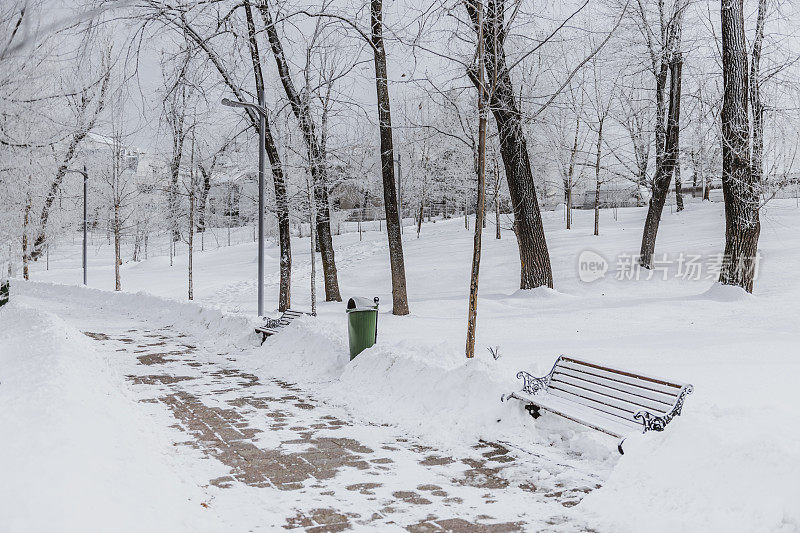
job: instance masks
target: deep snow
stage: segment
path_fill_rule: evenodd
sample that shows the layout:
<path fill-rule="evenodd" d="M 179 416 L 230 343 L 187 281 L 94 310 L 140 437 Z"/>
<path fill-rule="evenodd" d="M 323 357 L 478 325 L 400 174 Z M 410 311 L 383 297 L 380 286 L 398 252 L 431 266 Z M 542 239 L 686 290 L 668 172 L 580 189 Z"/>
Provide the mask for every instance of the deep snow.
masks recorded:
<path fill-rule="evenodd" d="M 501 439 L 540 453 L 577 454 L 608 478 L 603 486 L 572 510 L 604 531 L 800 531 L 800 449 L 800 403 L 797 312 L 800 290 L 794 276 L 800 253 L 796 228 L 800 225 L 800 211 L 792 201 L 772 201 L 763 212 L 760 271 L 753 297 L 719 285 L 704 271 L 700 279 L 677 278 L 680 254 L 700 255 L 707 266 L 723 246 L 724 216 L 721 204 L 692 204 L 681 214 L 664 214 L 656 251 L 673 261 L 652 279 L 616 279 L 617 267 L 638 250 L 645 209 L 620 209 L 615 221 L 610 210 L 602 213 L 600 237 L 591 236 L 591 212 L 575 212 L 575 230 L 563 230 L 562 213 L 544 213 L 556 290 L 517 291 L 519 266 L 513 234 L 505 230 L 501 241 L 494 240 L 491 225 L 485 232 L 475 361 L 464 361 L 463 351 L 472 232 L 464 229 L 462 219 L 425 224 L 419 240 L 409 226 L 404 237 L 411 317 L 392 317 L 385 235 L 375 232 L 334 237 L 343 296 L 380 296 L 379 344 L 349 363 L 346 346 L 346 320 L 343 303 L 320 303 L 318 319 L 304 318 L 260 347 L 250 331 L 255 319 L 255 246 L 251 243 L 195 253 L 195 294 L 202 305 L 167 303 L 157 298 L 15 283 L 12 292 L 74 298 L 76 305 L 106 305 L 110 314 L 118 308 L 146 316 L 153 313 L 196 331 L 207 341 L 249 348 L 236 356 L 242 368 L 295 381 L 367 420 L 393 424 L 440 444 L 483 438 Z M 500 394 L 520 387 L 513 376 L 519 368 L 543 374 L 561 352 L 694 384 L 681 416 L 665 432 L 631 440 L 622 459 L 616 455 L 614 441 L 550 415 L 531 421 L 518 406 L 499 403 Z M 123 265 L 123 287 L 177 300 L 186 299 L 186 259 L 180 255 L 172 268 L 165 256 Z M 32 279 L 75 284 L 80 278 L 78 248 L 65 244 L 51 251 L 50 271 L 36 264 Z M 293 308 L 308 309 L 309 240 L 294 239 Z M 30 350 L 20 341 L 30 334 L 28 324 L 6 310 L 0 317 L 4 331 L 20 330 L 2 341 L 7 359 Z M 578 258 L 584 250 L 593 250 L 610 262 L 605 278 L 588 284 L 579 279 Z M 92 287 L 113 288 L 111 248 L 98 247 L 89 272 Z M 277 305 L 277 248 L 268 249 L 267 306 Z M 499 346 L 501 357 L 496 362 L 485 348 Z"/>
<path fill-rule="evenodd" d="M 67 531 L 220 531 L 214 516 L 201 505 L 206 496 L 200 485 L 178 466 L 176 452 L 167 433 L 156 431 L 134 401 L 125 396 L 121 377 L 114 374 L 95 350 L 92 341 L 54 315 L 13 302 L 0 309 L 0 425 L 3 433 L 0 442 L 0 530 L 9 533 Z"/>

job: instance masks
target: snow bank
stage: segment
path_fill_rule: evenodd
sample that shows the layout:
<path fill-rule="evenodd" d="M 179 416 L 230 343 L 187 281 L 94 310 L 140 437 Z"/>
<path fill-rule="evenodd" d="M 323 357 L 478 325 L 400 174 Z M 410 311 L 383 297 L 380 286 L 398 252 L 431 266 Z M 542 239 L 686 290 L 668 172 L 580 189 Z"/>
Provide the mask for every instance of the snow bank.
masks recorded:
<path fill-rule="evenodd" d="M 786 424 L 793 416 L 790 405 L 782 412 L 764 413 L 761 409 L 744 410 L 740 409 L 716 410 L 712 420 L 690 408 L 673 421 L 665 432 L 646 435 L 626 443 L 626 452 L 602 488 L 588 495 L 579 506 L 581 510 L 591 513 L 602 530 L 625 532 L 725 531 L 730 532 L 800 532 L 800 447 L 800 431 L 795 424 Z"/>
<path fill-rule="evenodd" d="M 721 302 L 752 302 L 757 298 L 743 289 L 737 286 L 727 285 L 717 282 L 712 285 L 708 290 L 695 297 L 697 299 L 704 299 Z"/>
<path fill-rule="evenodd" d="M 0 310 L 0 424 L 3 436 L 0 440 L 0 521 L 3 532 L 100 531 L 134 532 L 142 531 L 218 530 L 214 514 L 201 505 L 205 496 L 201 488 L 181 478 L 172 463 L 171 439 L 154 429 L 136 404 L 120 392 L 121 387 L 87 337 L 52 315 L 25 307 L 13 301 Z"/>
<path fill-rule="evenodd" d="M 228 347 L 232 345 L 253 346 L 257 342 L 254 334 L 255 320 L 251 315 L 228 313 L 216 308 L 186 301 L 182 302 L 145 293 L 114 292 L 82 287 L 42 282 L 31 282 L 15 281 L 12 285 L 12 299 L 16 296 L 55 299 L 98 309 L 102 309 L 134 316 L 142 320 L 161 325 L 168 324 L 185 333 L 189 333 L 208 346 L 221 345 Z"/>
<path fill-rule="evenodd" d="M 267 338 L 261 349 L 252 352 L 245 361 L 255 369 L 262 371 L 262 375 L 269 377 L 277 376 L 296 383 L 316 385 L 336 379 L 349 361 L 347 340 L 336 329 L 331 323 L 320 321 L 304 315 L 296 319 L 279 334 Z"/>
<path fill-rule="evenodd" d="M 265 377 L 279 377 L 304 386 L 319 398 L 346 408 L 355 416 L 371 423 L 393 425 L 442 446 L 482 439 L 511 438 L 523 445 L 538 442 L 550 445 L 556 442 L 593 459 L 608 459 L 615 451 L 613 440 L 599 446 L 584 427 L 556 418 L 536 423 L 541 432 L 532 431 L 534 423 L 518 403 L 501 403 L 500 395 L 519 388 L 519 384 L 507 367 L 498 363 L 486 351 L 469 360 L 443 343 L 425 348 L 410 342 L 394 343 L 383 341 L 364 351 L 350 362 L 346 334 L 333 323 L 302 316 L 277 335 L 268 338 L 260 350 L 255 350 L 239 359 L 251 371 Z"/>
<path fill-rule="evenodd" d="M 335 389 L 338 396 L 348 403 L 356 413 L 375 422 L 400 425 L 415 434 L 423 434 L 440 442 L 454 436 L 469 441 L 489 434 L 508 412 L 500 402 L 500 392 L 509 387 L 503 383 L 508 376 L 498 376 L 491 363 L 479 358 L 468 360 L 449 351 L 444 345 L 423 350 L 408 344 L 394 345 L 377 345 L 363 352 L 346 366 Z"/>

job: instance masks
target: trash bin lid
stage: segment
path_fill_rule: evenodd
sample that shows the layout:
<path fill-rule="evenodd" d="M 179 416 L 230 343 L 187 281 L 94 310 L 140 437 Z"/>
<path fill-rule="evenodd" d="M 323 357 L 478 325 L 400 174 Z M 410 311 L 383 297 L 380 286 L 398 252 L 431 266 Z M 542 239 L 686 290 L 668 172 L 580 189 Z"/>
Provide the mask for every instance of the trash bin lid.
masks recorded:
<path fill-rule="evenodd" d="M 347 312 L 359 311 L 374 310 L 378 310 L 379 301 L 378 297 L 371 298 L 365 297 L 353 297 L 348 300 L 347 307 Z"/>

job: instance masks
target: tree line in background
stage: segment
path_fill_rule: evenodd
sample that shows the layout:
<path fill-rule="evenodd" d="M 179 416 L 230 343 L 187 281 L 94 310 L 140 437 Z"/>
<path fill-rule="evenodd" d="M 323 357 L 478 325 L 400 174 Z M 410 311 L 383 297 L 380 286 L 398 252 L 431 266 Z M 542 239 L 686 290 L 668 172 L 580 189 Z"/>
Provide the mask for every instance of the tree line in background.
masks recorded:
<path fill-rule="evenodd" d="M 600 208 L 609 204 L 604 194 L 615 193 L 622 205 L 647 205 L 639 258 L 641 268 L 652 269 L 661 215 L 671 193 L 680 212 L 688 195 L 706 200 L 721 186 L 726 211 L 725 258 L 719 281 L 752 292 L 760 227 L 759 210 L 768 200 L 797 183 L 794 165 L 797 126 L 797 54 L 791 46 L 800 18 L 777 0 L 585 0 L 549 5 L 520 0 L 437 0 L 386 4 L 379 0 L 350 4 L 327 0 L 314 3 L 262 0 L 195 2 L 93 0 L 76 12 L 53 14 L 42 0 L 15 0 L 0 7 L 0 186 L 3 195 L 2 238 L 9 276 L 17 263 L 26 279 L 30 262 L 40 260 L 51 242 L 76 228 L 82 201 L 75 185 L 81 165 L 91 177 L 91 225 L 114 238 L 116 289 L 121 290 L 122 240 L 133 240 L 133 261 L 143 258 L 152 235 L 168 235 L 171 259 L 179 242 L 187 242 L 190 256 L 209 228 L 247 225 L 256 217 L 255 156 L 262 141 L 271 172 L 267 202 L 272 232 L 280 247 L 279 310 L 291 307 L 292 230 L 302 236 L 305 225 L 321 260 L 326 301 L 341 301 L 333 237 L 342 219 L 380 218 L 388 240 L 394 315 L 408 314 L 401 217 L 414 217 L 417 238 L 432 214 L 475 216 L 466 353 L 473 356 L 482 235 L 488 212 L 493 212 L 498 240 L 503 226 L 514 232 L 520 257 L 520 288 L 553 287 L 553 276 L 540 207 L 564 204 L 567 230 L 579 195 L 595 212 L 593 234 L 600 235 Z M 219 106 L 222 98 L 259 104 L 268 111 L 264 121 L 252 107 L 239 112 Z M 189 298 L 194 297 L 189 259 Z"/>

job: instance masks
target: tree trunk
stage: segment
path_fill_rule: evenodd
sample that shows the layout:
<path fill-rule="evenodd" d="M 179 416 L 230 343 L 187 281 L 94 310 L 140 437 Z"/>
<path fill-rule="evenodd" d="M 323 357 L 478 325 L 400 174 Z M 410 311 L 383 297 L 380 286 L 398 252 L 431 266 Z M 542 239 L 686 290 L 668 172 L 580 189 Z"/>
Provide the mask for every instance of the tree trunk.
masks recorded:
<path fill-rule="evenodd" d="M 374 54 L 375 78 L 376 85 L 381 165 L 387 233 L 392 281 L 393 315 L 405 315 L 409 314 L 400 217 L 394 171 L 394 153 L 390 107 L 390 97 L 388 87 L 386 55 L 383 38 L 382 0 L 370 0 L 371 18 L 371 42 Z"/>
<path fill-rule="evenodd" d="M 497 159 L 497 154 L 493 150 L 493 161 L 494 183 L 494 205 L 495 215 L 496 231 L 495 236 L 497 241 L 501 239 L 500 216 L 500 177 Z"/>
<path fill-rule="evenodd" d="M 681 84 L 682 58 L 677 52 L 670 66 L 670 92 L 668 122 L 663 155 L 661 162 L 657 164 L 648 211 L 644 227 L 639 260 L 642 267 L 651 269 L 657 233 L 675 165 L 677 156 L 678 131 L 679 127 Z"/>
<path fill-rule="evenodd" d="M 553 276 L 534 181 L 521 119 L 503 46 L 505 37 L 503 0 L 489 0 L 485 18 L 482 25 L 486 59 L 486 69 L 487 79 L 494 81 L 489 89 L 489 103 L 498 128 L 500 149 L 514 213 L 514 224 L 520 256 L 520 289 L 528 289 L 542 286 L 553 287 Z M 463 0 L 476 31 L 478 28 L 478 13 L 476 0 Z M 474 84 L 477 80 L 474 71 L 470 76 Z"/>
<path fill-rule="evenodd" d="M 198 215 L 197 231 L 203 233 L 206 228 L 206 217 L 207 203 L 211 185 L 212 171 L 200 165 L 197 166 L 203 176 L 203 180 L 197 207 Z"/>
<path fill-rule="evenodd" d="M 676 158 L 674 170 L 675 189 L 676 195 L 676 200 L 677 212 L 681 212 L 684 208 L 684 204 L 682 190 L 681 174 L 680 165 L 680 154 L 679 149 L 680 148 L 676 147 Z"/>
<path fill-rule="evenodd" d="M 484 46 L 482 33 L 484 10 L 482 0 L 477 0 L 478 18 L 477 59 L 478 63 L 477 74 L 479 130 L 477 152 L 477 195 L 473 250 L 469 295 L 467 336 L 466 345 L 466 358 L 474 358 L 476 324 L 477 320 L 477 306 L 483 225 L 484 219 L 485 197 L 485 167 L 487 116 L 485 105 L 484 60 Z"/>
<path fill-rule="evenodd" d="M 188 238 L 188 299 L 193 301 L 193 253 L 195 225 L 195 197 L 196 193 L 195 178 L 195 166 L 194 162 L 195 142 L 195 131 L 193 127 L 192 136 L 190 158 L 189 200 Z"/>
<path fill-rule="evenodd" d="M 763 136 L 765 107 L 761 100 L 760 64 L 764 34 L 764 25 L 768 0 L 759 0 L 755 37 L 753 43 L 749 82 L 749 94 L 752 118 L 752 153 L 751 164 L 754 183 L 760 184 L 763 179 L 763 150 L 764 140 Z"/>
<path fill-rule="evenodd" d="M 674 164 L 669 161 L 672 144 L 670 140 L 671 132 L 675 137 L 675 146 L 677 146 L 677 131 L 670 131 L 677 127 L 677 118 L 680 107 L 680 88 L 682 60 L 679 53 L 681 39 L 683 14 L 687 3 L 676 0 L 671 19 L 666 28 L 662 28 L 663 49 L 658 50 L 658 62 L 654 59 L 653 69 L 656 85 L 655 89 L 656 107 L 655 144 L 656 168 L 647 215 L 643 231 L 639 263 L 645 268 L 652 268 L 652 261 L 658 228 L 671 181 Z M 670 75 L 669 106 L 669 114 L 665 116 L 665 107 L 664 94 L 669 73 Z M 654 57 L 656 52 L 651 49 L 651 53 Z"/>
<path fill-rule="evenodd" d="M 760 231 L 759 208 L 759 184 L 754 176 L 750 154 L 750 126 L 748 112 L 748 60 L 743 15 L 743 0 L 721 0 L 723 86 L 722 127 L 723 171 L 722 177 L 726 223 L 726 240 L 723 265 L 719 280 L 722 284 L 738 286 L 752 293 L 757 264 L 757 247 Z"/>
<path fill-rule="evenodd" d="M 501 240 L 500 216 L 500 211 L 499 194 L 495 199 L 495 208 L 496 236 L 495 234 L 496 240 Z"/>
<path fill-rule="evenodd" d="M 190 179 L 189 204 L 188 244 L 188 299 L 193 301 L 193 256 L 194 232 L 195 193 L 194 178 L 193 173 Z"/>
<path fill-rule="evenodd" d="M 28 244 L 28 230 L 30 218 L 30 212 L 32 205 L 31 198 L 29 194 L 25 207 L 23 221 L 22 244 L 23 279 L 29 280 L 29 262 L 30 256 Z"/>
<path fill-rule="evenodd" d="M 600 197 L 601 187 L 600 172 L 601 154 L 602 142 L 604 119 L 601 119 L 599 123 L 596 151 L 596 162 L 595 167 L 596 181 L 594 210 L 594 235 L 599 236 Z"/>
<path fill-rule="evenodd" d="M 468 216 L 468 209 L 467 205 L 468 201 L 468 191 L 466 187 L 465 186 L 464 203 L 463 209 L 464 221 L 465 229 L 469 231 Z"/>
<path fill-rule="evenodd" d="M 266 4 L 261 4 L 259 7 L 265 24 L 267 36 L 275 59 L 280 80 L 302 132 L 308 154 L 317 210 L 316 226 L 322 258 L 323 274 L 325 282 L 326 301 L 341 301 L 330 224 L 330 211 L 327 187 L 327 171 L 324 154 L 321 149 L 309 107 L 297 91 L 292 80 L 281 43 L 275 26 Z M 245 4 L 246 14 L 250 12 L 249 2 Z M 250 19 L 247 24 L 252 25 Z M 255 40 L 254 34 L 251 40 Z"/>
<path fill-rule="evenodd" d="M 576 116 L 576 125 L 573 144 L 570 154 L 570 161 L 568 169 L 566 188 L 566 229 L 571 229 L 572 221 L 572 193 L 575 162 L 577 154 L 580 129 L 580 116 Z"/>
<path fill-rule="evenodd" d="M 171 219 L 171 237 L 173 242 L 177 242 L 180 237 L 180 232 L 178 226 L 179 211 L 178 194 L 178 186 L 180 175 L 180 165 L 182 157 L 183 145 L 183 131 L 174 134 L 173 143 L 173 152 L 170 164 L 170 185 L 168 195 L 168 206 Z"/>
<path fill-rule="evenodd" d="M 316 258 L 315 241 L 316 235 L 314 222 L 317 216 L 316 209 L 316 200 L 312 185 L 308 183 L 308 192 L 310 212 L 309 213 L 310 241 L 310 256 L 311 261 L 310 284 L 311 308 L 312 315 L 316 317 L 316 308 L 317 304 L 316 291 Z"/>
<path fill-rule="evenodd" d="M 121 250 L 120 205 L 118 200 L 115 200 L 114 207 L 114 217 L 113 228 L 114 238 L 115 260 L 115 291 L 121 291 L 121 278 L 120 274 L 121 256 Z"/>

